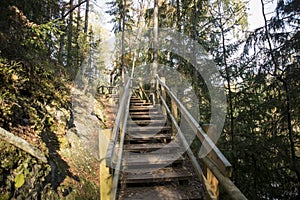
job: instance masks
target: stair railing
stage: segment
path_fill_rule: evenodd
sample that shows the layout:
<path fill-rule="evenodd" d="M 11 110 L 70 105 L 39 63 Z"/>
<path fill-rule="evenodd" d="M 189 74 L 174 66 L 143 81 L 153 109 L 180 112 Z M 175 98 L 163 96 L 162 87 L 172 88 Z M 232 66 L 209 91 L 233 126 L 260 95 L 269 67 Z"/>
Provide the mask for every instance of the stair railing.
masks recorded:
<path fill-rule="evenodd" d="M 181 140 L 184 147 L 188 155 L 197 174 L 204 182 L 208 183 L 207 189 L 211 191 L 216 191 L 216 194 L 211 195 L 211 199 L 218 199 L 218 190 L 212 189 L 219 186 L 211 184 L 209 180 L 212 176 L 217 179 L 220 184 L 226 192 L 232 199 L 239 200 L 243 200 L 247 199 L 243 194 L 234 184 L 230 179 L 232 172 L 232 167 L 230 163 L 209 137 L 203 130 L 193 117 L 181 102 L 159 76 L 157 76 L 157 98 L 161 101 L 163 106 L 170 118 L 173 126 L 174 126 L 178 135 Z M 166 101 L 167 101 L 166 95 L 168 95 L 173 103 L 177 106 L 176 110 L 178 109 L 182 117 L 187 121 L 189 125 L 193 130 L 198 139 L 201 143 L 203 148 L 209 150 L 208 155 L 202 158 L 199 158 L 198 155 L 195 156 L 188 143 L 179 125 L 178 125 L 176 117 L 173 114 L 171 110 L 175 110 L 172 108 L 170 109 Z M 204 164 L 203 171 L 198 161 L 201 160 Z M 205 170 L 206 174 L 203 173 Z"/>
<path fill-rule="evenodd" d="M 143 84 L 141 80 L 139 80 L 138 83 L 137 91 L 136 93 L 140 99 L 141 98 L 142 100 L 146 100 L 146 102 L 150 102 L 150 100 L 149 96 L 144 88 Z"/>
<path fill-rule="evenodd" d="M 127 121 L 129 113 L 129 108 L 130 100 L 132 93 L 132 78 L 130 78 L 127 82 L 123 92 L 119 106 L 118 112 L 116 117 L 114 126 L 111 134 L 111 138 L 108 147 L 106 157 L 106 162 L 108 166 L 112 169 L 111 174 L 112 172 L 112 186 L 110 194 L 110 198 L 111 200 L 115 200 L 116 198 L 117 193 L 120 174 L 122 162 L 122 157 L 125 135 L 126 125 L 127 127 Z"/>

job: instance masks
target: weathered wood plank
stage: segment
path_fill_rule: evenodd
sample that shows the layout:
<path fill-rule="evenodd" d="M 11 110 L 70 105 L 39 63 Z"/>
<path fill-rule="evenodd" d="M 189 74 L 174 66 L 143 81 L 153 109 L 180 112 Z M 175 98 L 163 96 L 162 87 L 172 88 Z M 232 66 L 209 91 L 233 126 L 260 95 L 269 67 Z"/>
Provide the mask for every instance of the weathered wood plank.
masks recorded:
<path fill-rule="evenodd" d="M 124 149 L 128 151 L 132 150 L 133 151 L 141 150 L 142 151 L 152 150 L 167 149 L 181 149 L 181 146 L 177 143 L 172 142 L 172 143 L 165 144 L 163 143 L 153 143 L 135 144 L 128 144 L 124 146 Z"/>
<path fill-rule="evenodd" d="M 125 193 L 120 197 L 120 200 L 172 200 L 203 200 L 203 198 L 202 197 L 198 195 L 198 191 L 195 187 L 187 186 L 170 186 L 167 185 L 165 186 L 141 187 L 137 187 L 127 188 Z"/>
<path fill-rule="evenodd" d="M 175 170 L 172 168 L 167 168 L 163 169 L 159 169 L 150 173 L 148 172 L 144 173 L 144 172 L 131 173 L 127 173 L 124 177 L 125 184 L 126 183 L 143 183 L 148 182 L 146 183 L 155 182 L 160 182 L 164 181 L 165 182 L 177 180 L 187 180 L 191 178 L 192 176 L 192 174 L 186 170 L 181 169 L 179 170 Z"/>
<path fill-rule="evenodd" d="M 180 162 L 184 160 L 183 156 L 181 154 L 177 153 L 172 153 L 161 155 L 154 154 L 150 153 L 145 153 L 141 154 L 135 153 L 125 153 L 123 159 L 123 166 L 142 166 L 161 165 L 166 165 L 171 164 L 177 161 L 178 162 Z"/>

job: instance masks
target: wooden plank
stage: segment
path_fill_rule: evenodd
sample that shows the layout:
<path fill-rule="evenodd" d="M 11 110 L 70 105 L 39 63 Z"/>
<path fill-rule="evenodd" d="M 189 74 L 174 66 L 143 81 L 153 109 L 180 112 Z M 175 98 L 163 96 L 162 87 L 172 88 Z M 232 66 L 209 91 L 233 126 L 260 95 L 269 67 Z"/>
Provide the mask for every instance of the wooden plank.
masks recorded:
<path fill-rule="evenodd" d="M 230 197 L 231 199 L 236 200 L 247 200 L 247 199 L 244 195 L 234 184 L 229 178 L 225 176 L 220 172 L 218 168 L 210 158 L 202 158 L 202 159 L 204 162 L 213 173 L 216 178 L 217 178 L 219 182 Z"/>
<path fill-rule="evenodd" d="M 159 119 L 163 119 L 165 117 L 162 115 L 150 115 L 152 116 L 148 115 L 130 115 L 130 118 L 134 120 L 141 119 L 139 120 L 144 119 L 148 120 L 153 119 L 157 119 L 155 120 Z"/>
<path fill-rule="evenodd" d="M 150 106 L 153 104 L 151 103 L 136 102 L 131 102 L 130 107 L 139 106 Z"/>
<path fill-rule="evenodd" d="M 131 125 L 147 125 L 151 123 L 152 126 L 161 126 L 166 124 L 167 123 L 166 120 L 156 119 L 147 119 L 141 120 L 141 119 L 139 120 L 130 120 L 128 123 L 129 127 Z"/>
<path fill-rule="evenodd" d="M 149 108 L 147 109 L 151 108 L 155 108 L 153 107 L 155 106 L 151 105 L 139 106 L 135 106 L 134 105 L 130 106 L 130 109 L 134 109 L 135 107 L 140 108 Z"/>
<path fill-rule="evenodd" d="M 130 100 L 130 102 L 141 102 L 145 103 L 146 101 L 141 99 L 137 97 L 132 97 Z"/>
<path fill-rule="evenodd" d="M 119 120 L 117 124 L 115 122 L 115 125 L 112 133 L 114 137 L 110 139 L 114 140 L 109 144 L 113 146 L 108 148 L 111 152 L 108 152 L 112 155 L 109 155 L 110 167 L 115 166 L 114 175 L 113 173 L 112 182 L 112 187 L 110 195 L 110 200 L 115 200 L 116 198 L 118 188 L 120 173 L 122 161 L 123 148 L 125 137 L 125 132 L 127 124 L 127 121 L 129 113 L 129 100 L 132 94 L 132 91 L 130 90 L 131 80 L 133 79 L 129 79 L 127 84 L 125 88 L 125 92 L 123 94 L 119 109 L 117 116 L 118 120 Z M 113 160 L 115 152 L 116 143 L 117 143 L 119 137 L 120 137 L 119 144 L 119 150 L 117 156 L 117 160 L 116 165 L 114 165 Z"/>
<path fill-rule="evenodd" d="M 144 111 L 135 112 L 133 111 L 129 113 L 132 115 L 152 115 L 161 114 L 161 113 L 155 110 L 151 110 L 147 111 L 143 112 Z"/>
<path fill-rule="evenodd" d="M 110 141 L 108 147 L 106 159 L 106 163 L 108 166 L 112 166 L 112 161 L 114 157 L 114 153 L 115 153 L 114 149 L 118 140 L 119 133 L 120 129 L 121 122 L 121 118 L 125 108 L 126 108 L 126 103 L 129 103 L 129 101 L 125 101 L 128 99 L 129 91 L 130 81 L 128 81 L 125 88 L 125 91 L 121 99 L 121 100 L 116 118 L 115 117 L 115 121 L 111 136 Z"/>
<path fill-rule="evenodd" d="M 168 144 L 160 143 L 154 143 L 136 144 L 128 144 L 124 146 L 124 149 L 128 151 L 138 151 L 136 150 L 145 151 L 152 151 L 162 149 L 174 149 L 174 150 L 178 149 L 182 150 L 182 148 L 180 144 L 172 142 L 173 143 L 166 143 Z"/>
<path fill-rule="evenodd" d="M 177 124 L 178 121 L 178 108 L 175 101 L 172 99 L 171 100 L 171 112 L 176 121 Z M 172 128 L 173 134 L 176 134 L 177 132 L 177 130 L 175 126 L 174 127 L 174 123 L 172 123 Z"/>
<path fill-rule="evenodd" d="M 128 127 L 127 129 L 127 133 L 131 133 L 136 132 L 143 133 L 148 132 L 150 133 L 155 132 L 159 133 L 158 132 L 171 130 L 171 127 L 169 126 L 146 126 L 142 127 L 138 126 L 133 126 L 135 127 Z"/>
<path fill-rule="evenodd" d="M 183 169 L 177 170 L 176 170 L 172 168 L 165 168 L 163 169 L 159 169 L 155 171 L 149 172 L 126 173 L 126 175 L 124 175 L 124 179 L 123 179 L 125 183 L 136 183 L 165 182 L 181 180 L 187 180 L 191 178 L 192 176 L 192 174 L 186 170 L 181 170 Z"/>
<path fill-rule="evenodd" d="M 142 166 L 151 167 L 151 165 L 164 165 L 166 166 L 171 164 L 175 162 L 182 162 L 184 159 L 182 155 L 178 153 L 173 153 L 161 155 L 162 154 L 143 153 L 128 153 L 124 154 L 123 161 L 123 166 Z"/>
<path fill-rule="evenodd" d="M 156 140 L 171 139 L 171 134 L 154 134 L 156 135 L 150 134 L 131 134 L 126 137 L 126 141 L 140 141 L 144 140 L 145 142 L 145 140 L 149 141 L 150 140 Z"/>
<path fill-rule="evenodd" d="M 142 106 L 144 107 L 140 107 L 134 106 L 136 107 L 130 107 L 130 112 L 134 111 L 132 112 L 137 111 L 135 112 L 142 111 L 146 111 L 144 112 L 151 110 L 156 111 L 154 110 L 158 110 L 156 108 L 152 107 L 146 107 Z"/>
<path fill-rule="evenodd" d="M 161 87 L 162 97 L 165 101 L 166 99 L 166 92 L 164 87 Z M 163 113 L 166 117 L 167 113 L 166 110 L 163 106 Z M 165 77 L 161 77 L 162 82 L 166 83 L 164 82 L 166 82 Z"/>
<path fill-rule="evenodd" d="M 167 185 L 163 186 L 141 187 L 136 187 L 126 188 L 126 193 L 124 190 L 124 194 L 121 190 L 120 194 L 121 192 L 120 200 L 173 200 L 203 200 L 202 194 L 200 192 L 197 188 L 189 186 L 178 186 Z"/>
<path fill-rule="evenodd" d="M 110 198 L 110 194 L 112 181 L 109 167 L 107 167 L 105 156 L 106 156 L 107 147 L 108 143 L 106 142 L 109 138 L 110 137 L 111 129 L 103 129 L 99 134 L 99 140 L 98 138 L 99 144 L 99 149 L 100 167 L 99 171 L 100 179 L 100 199 L 108 199 Z"/>

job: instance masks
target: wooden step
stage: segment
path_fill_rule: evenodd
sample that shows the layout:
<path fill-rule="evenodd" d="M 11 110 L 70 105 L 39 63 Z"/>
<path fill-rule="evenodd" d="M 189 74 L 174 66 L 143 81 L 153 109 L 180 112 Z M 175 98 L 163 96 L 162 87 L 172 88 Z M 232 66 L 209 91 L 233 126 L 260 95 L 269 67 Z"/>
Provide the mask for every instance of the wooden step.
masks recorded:
<path fill-rule="evenodd" d="M 135 104 L 142 104 L 147 102 L 143 100 L 142 100 L 130 100 L 130 105 Z"/>
<path fill-rule="evenodd" d="M 139 97 L 131 96 L 131 98 L 129 99 L 134 100 L 141 100 Z"/>
<path fill-rule="evenodd" d="M 173 142 L 171 143 L 166 144 L 162 143 L 154 143 L 136 144 L 128 144 L 124 145 L 124 150 L 129 151 L 135 151 L 133 152 L 141 151 L 145 152 L 158 150 L 161 149 L 167 150 L 170 151 L 182 150 L 182 148 L 180 144 Z"/>
<path fill-rule="evenodd" d="M 166 120 L 156 119 L 143 119 L 145 120 L 140 119 L 138 120 L 128 120 L 127 124 L 129 128 L 132 125 L 138 125 L 136 126 L 142 125 L 140 126 L 145 125 L 151 124 L 151 126 L 162 126 L 166 124 Z"/>
<path fill-rule="evenodd" d="M 150 115 L 161 114 L 161 112 L 159 112 L 156 110 L 149 110 L 151 111 L 148 110 L 146 111 L 131 111 L 130 114 L 133 115 Z"/>
<path fill-rule="evenodd" d="M 130 107 L 129 110 L 131 112 L 142 112 L 153 111 L 157 111 L 157 108 L 156 108 L 152 106 L 133 106 L 135 107 Z"/>
<path fill-rule="evenodd" d="M 163 119 L 164 117 L 164 116 L 159 114 L 157 115 L 131 115 L 130 113 L 129 117 L 134 120 L 147 120 L 154 119 L 158 120 L 159 119 Z"/>
<path fill-rule="evenodd" d="M 138 183 L 146 183 L 163 182 L 178 181 L 187 180 L 192 177 L 192 173 L 189 172 L 185 169 L 176 169 L 172 168 L 168 167 L 170 168 L 164 168 L 153 171 L 148 172 L 150 171 L 145 170 L 145 171 L 139 169 L 135 170 L 131 170 L 131 173 L 126 172 L 123 176 L 123 183 L 129 184 Z"/>
<path fill-rule="evenodd" d="M 124 190 L 119 192 L 120 196 L 119 195 L 119 200 L 201 200 L 205 199 L 201 193 L 197 188 L 190 186 L 182 186 L 167 185 L 163 186 L 141 187 L 129 187 Z"/>
<path fill-rule="evenodd" d="M 162 133 L 154 134 L 145 134 L 147 133 L 141 134 L 135 134 L 131 133 L 126 135 L 125 140 L 126 142 L 135 141 L 135 142 L 140 141 L 140 142 L 145 141 L 143 142 L 150 141 L 155 141 L 171 140 L 172 137 L 171 134 Z"/>
<path fill-rule="evenodd" d="M 134 106 L 136 105 L 130 105 L 130 108 L 136 108 L 134 107 L 141 108 L 145 108 L 145 109 L 147 108 L 150 109 L 155 107 L 152 105 L 146 105 L 142 106 L 140 105 Z"/>
<path fill-rule="evenodd" d="M 131 133 L 158 133 L 171 130 L 171 127 L 169 126 L 143 126 L 145 127 L 138 126 L 134 126 L 132 127 L 128 127 L 126 131 L 126 132 L 130 134 Z"/>
<path fill-rule="evenodd" d="M 136 102 L 130 102 L 130 107 L 139 106 L 152 106 L 152 103 Z"/>
<path fill-rule="evenodd" d="M 172 164 L 182 163 L 184 161 L 184 157 L 179 153 L 174 153 L 166 154 L 160 155 L 162 154 L 144 153 L 137 153 L 125 152 L 123 156 L 123 160 L 122 165 L 125 170 L 127 169 L 134 168 L 149 168 L 154 167 L 154 166 L 163 168 Z"/>
<path fill-rule="evenodd" d="M 146 100 L 138 99 L 134 98 L 133 100 L 131 97 L 130 102 L 131 103 L 146 103 Z"/>

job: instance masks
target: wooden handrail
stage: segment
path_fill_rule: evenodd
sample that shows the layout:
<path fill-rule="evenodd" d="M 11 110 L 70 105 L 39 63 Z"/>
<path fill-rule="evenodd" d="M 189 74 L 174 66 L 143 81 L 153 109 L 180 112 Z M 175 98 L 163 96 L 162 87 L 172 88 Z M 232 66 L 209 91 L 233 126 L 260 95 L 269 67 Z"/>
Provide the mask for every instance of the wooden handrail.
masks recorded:
<path fill-rule="evenodd" d="M 123 151 L 125 135 L 125 131 L 127 126 L 127 121 L 129 113 L 129 109 L 131 94 L 132 96 L 132 91 L 130 91 L 128 96 L 127 98 L 127 102 L 125 112 L 123 118 L 122 126 L 120 132 L 120 141 L 118 149 L 117 164 L 116 162 L 115 170 L 113 176 L 112 188 L 111 193 L 111 200 L 115 200 L 116 198 L 118 186 L 120 174 L 122 161 Z"/>
<path fill-rule="evenodd" d="M 111 136 L 111 137 L 106 156 L 106 162 L 109 166 L 113 166 L 113 160 L 115 152 L 115 148 L 118 137 L 119 136 L 121 119 L 127 104 L 129 94 L 129 90 L 131 83 L 132 80 L 130 78 L 127 83 L 125 87 L 123 95 L 120 102 L 118 112 L 115 121 Z"/>
<path fill-rule="evenodd" d="M 157 83 L 167 92 L 170 97 L 176 104 L 182 115 L 188 122 L 201 142 L 205 150 L 209 151 L 207 156 L 200 158 L 204 163 L 211 171 L 218 180 L 224 189 L 231 198 L 235 200 L 245 200 L 247 199 L 244 195 L 234 184 L 230 179 L 232 172 L 232 167 L 230 163 L 212 141 L 209 137 L 202 129 L 196 121 L 183 105 L 172 92 L 166 84 L 157 76 Z M 173 115 L 164 98 L 162 94 L 157 90 L 158 95 L 170 118 L 172 123 L 176 129 L 177 133 L 180 138 L 187 153 L 190 158 L 194 168 L 199 178 L 203 180 L 204 178 L 202 170 L 199 164 L 197 159 L 191 150 L 187 141 L 183 133 L 178 124 L 176 119 Z"/>
<path fill-rule="evenodd" d="M 198 138 L 201 142 L 205 151 L 209 151 L 207 152 L 212 159 L 217 165 L 220 171 L 226 176 L 230 177 L 232 173 L 232 167 L 230 163 L 226 158 L 216 146 L 214 143 L 203 130 L 200 126 L 185 107 L 184 106 L 177 98 L 172 92 L 166 84 L 162 82 L 160 78 L 157 75 L 157 79 L 160 85 L 163 86 L 166 91 L 176 104 L 181 112 L 182 115 L 187 121 L 193 130 L 196 134 Z"/>
<path fill-rule="evenodd" d="M 125 133 L 129 111 L 130 98 L 132 94 L 132 88 L 131 90 L 132 83 L 132 79 L 129 79 L 125 86 L 123 94 L 120 102 L 119 107 L 114 126 L 112 132 L 110 142 L 108 146 L 106 157 L 106 162 L 112 170 L 114 167 L 114 171 L 112 175 L 113 176 L 112 181 L 112 187 L 110 193 L 110 198 L 111 200 L 115 200 L 116 198 L 118 188 L 118 184 L 120 175 L 122 161 L 123 151 L 123 147 L 124 143 Z M 114 160 L 116 152 L 116 146 L 118 141 L 119 141 L 118 152 L 116 160 L 116 164 L 115 165 Z"/>
<path fill-rule="evenodd" d="M 134 72 L 134 65 L 133 67 L 130 79 L 127 82 L 123 92 L 118 111 L 112 132 L 110 141 L 108 147 L 106 157 L 106 162 L 112 170 L 114 167 L 114 170 L 112 174 L 113 178 L 112 179 L 112 187 L 110 193 L 110 198 L 111 200 L 115 200 L 117 197 L 117 193 L 118 187 L 121 168 L 122 163 L 123 151 L 125 136 L 125 132 L 127 125 L 127 121 L 129 113 L 130 97 L 131 99 L 132 91 L 132 84 Z M 117 141 L 119 141 L 118 152 L 116 160 L 116 164 L 114 164 L 114 160 L 116 152 L 116 147 Z"/>

